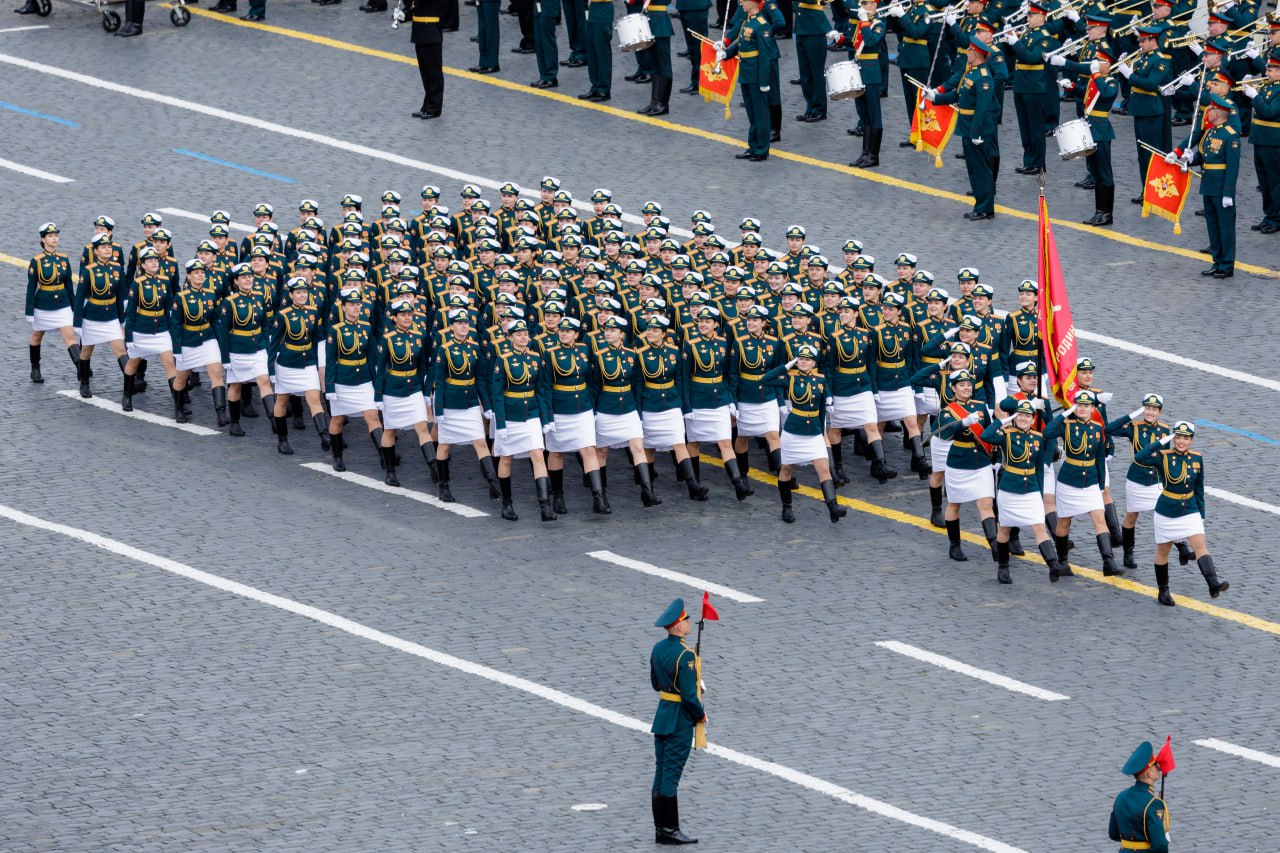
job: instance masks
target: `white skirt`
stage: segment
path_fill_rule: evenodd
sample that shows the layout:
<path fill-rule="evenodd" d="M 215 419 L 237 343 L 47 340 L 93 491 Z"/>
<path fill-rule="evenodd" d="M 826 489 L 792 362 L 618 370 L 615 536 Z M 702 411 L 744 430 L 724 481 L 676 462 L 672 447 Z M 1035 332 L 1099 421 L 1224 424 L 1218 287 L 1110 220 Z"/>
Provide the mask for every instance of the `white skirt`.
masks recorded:
<path fill-rule="evenodd" d="M 52 310 L 35 309 L 31 322 L 33 331 L 49 331 L 72 326 L 74 321 L 72 308 L 68 306 L 60 309 Z"/>
<path fill-rule="evenodd" d="M 1042 467 L 1042 476 L 1043 494 L 1048 495 L 1056 495 L 1057 483 L 1056 471 L 1052 464 L 1047 464 Z"/>
<path fill-rule="evenodd" d="M 1155 544 L 1160 544 L 1185 540 L 1195 535 L 1204 535 L 1203 518 L 1196 512 L 1175 518 L 1165 516 L 1157 512 L 1153 515 Z"/>
<path fill-rule="evenodd" d="M 274 383 L 274 391 L 279 394 L 300 394 L 310 391 L 320 391 L 318 371 L 316 367 L 293 368 L 280 365 L 277 362 Z"/>
<path fill-rule="evenodd" d="M 444 409 L 438 419 L 438 444 L 462 445 L 485 439 L 484 424 L 480 406 L 474 406 L 464 410 Z"/>
<path fill-rule="evenodd" d="M 937 390 L 932 388 L 927 388 L 923 391 L 914 395 L 917 415 L 929 415 L 936 414 L 939 410 L 939 399 Z"/>
<path fill-rule="evenodd" d="M 1103 510 L 1103 503 L 1102 490 L 1096 486 L 1080 488 L 1058 482 L 1055 496 L 1057 513 L 1060 518 L 1073 518 L 1079 516 L 1086 515 L 1095 510 Z"/>
<path fill-rule="evenodd" d="M 1136 513 L 1154 511 L 1158 499 L 1162 492 L 1162 485 L 1158 482 L 1149 486 L 1137 484 L 1126 479 L 1125 486 L 1125 511 Z"/>
<path fill-rule="evenodd" d="M 877 422 L 877 409 L 872 392 L 864 391 L 852 396 L 836 396 L 827 410 L 827 429 L 853 429 Z"/>
<path fill-rule="evenodd" d="M 638 412 L 632 412 L 620 415 L 597 413 L 595 417 L 595 446 L 599 448 L 614 448 L 625 447 L 633 439 L 641 439 L 643 435 L 643 428 Z"/>
<path fill-rule="evenodd" d="M 376 409 L 372 382 L 367 382 L 357 386 L 334 384 L 334 399 L 330 401 L 330 411 L 333 416 L 359 415 L 366 411 Z M 233 360 L 232 370 L 234 373 L 235 365 Z"/>
<path fill-rule="evenodd" d="M 642 423 L 643 441 L 645 448 L 660 451 L 666 451 L 685 443 L 685 423 L 681 411 L 678 407 L 659 412 L 642 412 Z"/>
<path fill-rule="evenodd" d="M 176 369 L 181 370 L 193 370 L 211 364 L 221 364 L 221 353 L 216 340 L 211 339 L 195 347 L 184 347 L 182 352 L 175 355 Z"/>
<path fill-rule="evenodd" d="M 129 358 L 146 358 L 159 355 L 163 353 L 172 351 L 172 341 L 169 333 L 167 331 L 155 334 L 134 333 L 132 342 L 127 344 L 126 348 Z"/>
<path fill-rule="evenodd" d="M 1021 494 L 998 490 L 997 495 L 998 512 L 1000 525 L 1008 527 L 1030 527 L 1045 524 L 1045 512 L 1042 494 L 1037 491 Z"/>
<path fill-rule="evenodd" d="M 507 420 L 505 431 L 506 436 L 505 441 L 498 432 L 494 442 L 493 456 L 500 457 L 527 458 L 533 449 L 543 449 L 544 445 L 540 419 L 536 416 L 524 421 Z"/>
<path fill-rule="evenodd" d="M 712 409 L 695 409 L 688 415 L 684 416 L 685 428 L 689 442 L 716 442 L 730 439 L 732 434 L 729 410 L 727 405 Z"/>
<path fill-rule="evenodd" d="M 944 480 L 948 502 L 958 504 L 972 502 L 982 498 L 993 498 L 995 493 L 994 478 L 990 467 L 985 467 L 975 470 L 947 468 L 944 473 Z"/>
<path fill-rule="evenodd" d="M 781 464 L 793 466 L 803 466 L 812 464 L 815 459 L 827 459 L 827 445 L 822 435 L 806 436 L 797 435 L 784 430 L 781 434 Z"/>
<path fill-rule="evenodd" d="M 231 353 L 226 379 L 227 384 L 255 382 L 257 378 L 268 374 L 268 358 L 266 350 L 260 350 L 253 353 Z M 370 384 L 370 396 L 372 392 Z M 336 386 L 340 389 L 344 386 Z"/>
<path fill-rule="evenodd" d="M 767 401 L 762 403 L 738 403 L 737 430 L 738 436 L 749 437 L 759 437 L 771 432 L 776 433 L 780 431 L 780 411 L 776 401 Z"/>
<path fill-rule="evenodd" d="M 941 439 L 939 435 L 935 434 L 931 438 L 929 447 L 932 469 L 935 473 L 947 471 L 947 458 L 952 445 L 954 441 Z"/>
<path fill-rule="evenodd" d="M 596 435 L 596 417 L 590 409 L 574 415 L 554 414 L 555 431 L 545 434 L 546 449 L 551 452 L 560 453 L 575 453 L 585 448 L 595 447 Z"/>
<path fill-rule="evenodd" d="M 879 392 L 879 400 L 876 404 L 877 419 L 881 423 L 895 421 L 914 416 L 916 412 L 914 393 L 910 386 L 893 391 L 885 391 Z"/>
<path fill-rule="evenodd" d="M 388 429 L 401 429 L 413 427 L 417 424 L 427 422 L 427 411 L 425 399 L 421 392 L 416 392 L 404 397 L 384 395 L 382 400 L 383 428 Z"/>
<path fill-rule="evenodd" d="M 83 346 L 89 346 L 123 339 L 123 330 L 118 320 L 99 321 L 83 319 L 80 334 L 80 341 Z"/>

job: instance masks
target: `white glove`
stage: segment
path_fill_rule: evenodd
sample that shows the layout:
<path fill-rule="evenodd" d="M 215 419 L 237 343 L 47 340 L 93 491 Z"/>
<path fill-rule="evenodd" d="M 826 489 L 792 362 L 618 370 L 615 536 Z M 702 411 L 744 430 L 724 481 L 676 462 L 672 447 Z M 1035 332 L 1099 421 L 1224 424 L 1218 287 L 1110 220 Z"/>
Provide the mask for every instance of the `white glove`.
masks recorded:
<path fill-rule="evenodd" d="M 857 17 L 860 22 L 866 22 L 870 20 L 870 16 L 866 10 L 860 8 Z"/>
<path fill-rule="evenodd" d="M 1179 162 L 1179 156 L 1175 152 L 1171 151 L 1164 156 L 1164 162 L 1171 165 L 1175 164 Z"/>
<path fill-rule="evenodd" d="M 332 402 L 336 400 L 336 393 L 326 393 L 325 396 L 328 401 Z M 224 371 L 229 369 L 229 365 L 224 365 Z"/>
<path fill-rule="evenodd" d="M 1063 93 L 1069 92 L 1075 88 L 1075 84 L 1071 81 L 1066 79 L 1058 79 L 1058 86 Z"/>
<path fill-rule="evenodd" d="M 895 4 L 889 9 L 888 13 L 891 17 L 900 18 L 904 16 L 906 12 L 905 8 L 900 5 Z"/>
<path fill-rule="evenodd" d="M 1065 66 L 1067 60 L 1062 56 L 1056 54 L 1050 57 L 1049 61 L 1052 66 L 1059 67 Z"/>
<path fill-rule="evenodd" d="M 494 418 L 494 414 L 492 410 L 486 410 L 482 412 L 484 419 L 492 421 Z"/>
<path fill-rule="evenodd" d="M 1172 434 L 1165 435 L 1160 441 L 1160 444 L 1167 445 L 1171 443 L 1173 438 Z"/>
<path fill-rule="evenodd" d="M 726 57 L 726 53 L 725 49 L 721 45 L 717 44 L 715 48 L 715 51 L 717 63 L 724 61 Z"/>
<path fill-rule="evenodd" d="M 832 407 L 834 403 L 834 397 L 825 397 L 824 400 L 824 405 L 828 408 Z"/>
<path fill-rule="evenodd" d="M 1245 55 L 1250 58 L 1255 59 L 1259 58 L 1260 54 L 1259 50 L 1255 46 L 1251 44 L 1245 51 Z"/>
<path fill-rule="evenodd" d="M 507 440 L 508 432 L 506 428 L 496 430 L 496 440 L 505 443 Z"/>
<path fill-rule="evenodd" d="M 1010 415 L 1000 419 L 1002 426 L 1008 426 L 1013 420 L 1015 416 L 1014 415 Z"/>
<path fill-rule="evenodd" d="M 1187 46 L 1190 51 L 1197 56 L 1200 56 L 1203 52 L 1203 47 L 1198 43 L 1194 41 L 1187 45 Z"/>
<path fill-rule="evenodd" d="M 931 87 L 924 90 L 924 100 L 933 103 L 935 100 L 938 93 L 937 89 Z"/>
<path fill-rule="evenodd" d="M 953 338 L 957 333 L 958 335 L 959 327 L 957 326 L 952 326 L 946 330 L 943 334 L 945 338 L 949 339 Z"/>
<path fill-rule="evenodd" d="M 977 145 L 981 145 L 983 142 L 983 140 L 980 136 L 971 140 L 972 144 Z"/>
<path fill-rule="evenodd" d="M 1038 410 L 1043 410 L 1045 407 L 1045 402 L 1042 398 L 1038 398 L 1031 401 L 1032 408 Z"/>
<path fill-rule="evenodd" d="M 730 415 L 736 418 L 738 414 L 738 409 L 737 404 L 731 403 L 728 406 L 728 408 Z"/>
<path fill-rule="evenodd" d="M 1189 171 L 1189 163 L 1186 161 L 1180 161 L 1179 164 L 1180 172 L 1185 173 Z"/>
<path fill-rule="evenodd" d="M 1259 91 L 1251 85 L 1245 84 L 1242 88 L 1243 93 L 1249 98 L 1252 99 L 1256 97 Z"/>
<path fill-rule="evenodd" d="M 1098 74 L 1100 71 L 1101 65 L 1100 61 L 1096 60 L 1092 60 L 1089 65 L 1090 73 L 1093 74 Z"/>
<path fill-rule="evenodd" d="M 788 370 L 793 368 L 796 364 L 798 360 L 797 358 L 794 358 L 789 361 L 785 365 Z"/>
<path fill-rule="evenodd" d="M 766 93 L 770 92 L 771 88 L 772 87 L 766 86 L 761 86 L 760 89 L 761 93 Z"/>
<path fill-rule="evenodd" d="M 1098 402 L 1105 405 L 1110 403 L 1114 396 L 1113 392 L 1103 392 L 1098 394 Z"/>
<path fill-rule="evenodd" d="M 1006 44 L 1011 45 L 1016 44 L 1018 40 L 1018 36 L 1012 32 L 1005 35 L 1003 40 Z"/>
<path fill-rule="evenodd" d="M 981 421 L 981 415 L 978 413 L 970 413 L 962 419 L 961 423 L 966 426 L 970 426 Z"/>
<path fill-rule="evenodd" d="M 1233 207 L 1234 203 L 1233 197 L 1227 196 L 1222 197 L 1222 206 L 1225 208 L 1229 208 Z"/>
<path fill-rule="evenodd" d="M 1074 23 L 1080 21 L 1080 16 L 1079 12 L 1073 9 L 1068 9 L 1065 14 L 1068 19 Z"/>
<path fill-rule="evenodd" d="M 944 23 L 949 27 L 954 26 L 959 18 L 955 11 L 948 11 L 944 18 Z"/>
<path fill-rule="evenodd" d="M 825 34 L 825 39 L 829 45 L 835 45 L 839 43 L 841 39 L 841 34 L 835 30 L 831 30 Z"/>
<path fill-rule="evenodd" d="M 1064 418 L 1069 417 L 1076 411 L 1076 407 L 1074 404 L 1066 410 L 1064 410 L 1063 414 Z"/>
<path fill-rule="evenodd" d="M 882 402 L 881 394 L 877 392 L 877 393 L 873 394 L 873 398 L 876 403 L 879 404 Z"/>
<path fill-rule="evenodd" d="M 556 426 L 554 422 L 550 422 L 542 426 L 543 434 L 550 434 L 556 432 Z"/>
<path fill-rule="evenodd" d="M 1130 421 L 1136 421 L 1144 415 L 1145 407 L 1140 407 L 1136 409 L 1128 415 Z"/>
<path fill-rule="evenodd" d="M 1116 68 L 1117 72 L 1121 74 L 1124 78 L 1129 79 L 1133 71 L 1131 66 L 1121 62 Z"/>
<path fill-rule="evenodd" d="M 1197 74 L 1192 71 L 1186 71 L 1176 80 L 1177 88 L 1188 86 L 1197 80 Z"/>
<path fill-rule="evenodd" d="M 406 21 L 406 15 L 403 9 L 397 8 L 393 14 L 393 20 L 397 23 L 402 23 Z"/>

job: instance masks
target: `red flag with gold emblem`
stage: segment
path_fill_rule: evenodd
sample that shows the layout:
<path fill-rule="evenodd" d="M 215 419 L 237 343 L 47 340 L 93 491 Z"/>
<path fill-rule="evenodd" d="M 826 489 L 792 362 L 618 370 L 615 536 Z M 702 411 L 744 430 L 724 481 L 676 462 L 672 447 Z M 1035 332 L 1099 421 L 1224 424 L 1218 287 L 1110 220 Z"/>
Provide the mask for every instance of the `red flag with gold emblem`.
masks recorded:
<path fill-rule="evenodd" d="M 1057 400 L 1065 406 L 1071 406 L 1078 388 L 1076 379 L 1077 347 L 1076 332 L 1063 274 L 1045 198 L 1042 193 L 1039 202 L 1038 274 L 1041 287 L 1038 309 L 1040 330 L 1046 371 L 1051 379 L 1053 392 Z"/>
<path fill-rule="evenodd" d="M 922 90 L 916 89 L 916 108 L 912 113 L 910 140 L 915 146 L 917 151 L 922 150 L 935 155 L 935 168 L 942 168 L 943 163 L 941 154 L 952 135 L 956 126 L 958 114 L 953 105 L 938 105 L 924 99 Z"/>
<path fill-rule="evenodd" d="M 725 119 L 730 120 L 730 103 L 736 84 L 739 68 L 739 58 L 733 57 L 717 62 L 714 43 L 710 41 L 700 41 L 699 91 L 705 101 L 725 104 Z"/>
<path fill-rule="evenodd" d="M 1147 218 L 1151 213 L 1174 222 L 1174 234 L 1181 234 L 1180 216 L 1189 194 L 1192 172 L 1182 170 L 1180 165 L 1166 163 L 1161 155 L 1153 154 L 1150 158 L 1144 185 L 1142 215 Z"/>

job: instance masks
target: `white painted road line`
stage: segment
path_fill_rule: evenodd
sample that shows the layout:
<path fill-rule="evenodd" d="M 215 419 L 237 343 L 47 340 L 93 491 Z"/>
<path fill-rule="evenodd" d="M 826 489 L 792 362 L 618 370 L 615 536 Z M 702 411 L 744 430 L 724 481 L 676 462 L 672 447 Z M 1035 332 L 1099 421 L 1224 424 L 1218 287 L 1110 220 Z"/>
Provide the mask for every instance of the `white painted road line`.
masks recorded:
<path fill-rule="evenodd" d="M 0 33 L 6 33 L 26 31 L 30 31 L 48 29 L 50 25 L 31 25 L 29 26 L 20 26 L 0 29 Z"/>
<path fill-rule="evenodd" d="M 463 517 L 470 518 L 487 517 L 488 513 L 460 503 L 446 503 L 434 496 L 414 490 L 389 486 L 377 479 L 350 472 L 337 472 L 326 462 L 301 463 L 304 468 L 326 474 L 333 477 L 387 494 L 402 497 L 448 511 Z"/>
<path fill-rule="evenodd" d="M 73 182 L 73 179 L 24 165 L 5 159 L 0 159 L 0 167 L 55 183 L 64 184 Z"/>
<path fill-rule="evenodd" d="M 195 220 L 207 224 L 211 224 L 210 216 L 183 209 L 169 207 L 157 208 L 157 213 Z M 228 224 L 230 229 L 247 233 L 253 233 L 256 229 L 252 226 L 232 221 Z"/>
<path fill-rule="evenodd" d="M 762 603 L 764 599 L 741 592 L 729 587 L 696 577 L 656 566 L 651 564 L 622 556 L 606 550 L 587 552 L 590 557 L 661 578 L 690 586 L 698 590 L 704 590 L 740 603 Z"/>
<path fill-rule="evenodd" d="M 58 390 L 59 395 L 75 401 L 86 404 L 127 417 L 144 422 L 176 429 L 191 434 L 201 436 L 220 435 L 218 430 L 190 423 L 176 423 L 173 418 L 158 415 L 136 409 L 130 412 L 124 412 L 117 402 L 98 396 L 87 398 L 81 398 L 77 390 Z"/>
<path fill-rule="evenodd" d="M 1080 340 L 1098 343 L 1169 363 L 1198 370 L 1275 391 L 1280 391 L 1280 381 L 1250 374 L 1240 371 L 1207 363 L 1202 360 L 1188 358 L 1166 351 L 1154 349 L 1105 335 L 1082 330 L 1077 327 L 1076 334 Z"/>
<path fill-rule="evenodd" d="M 1205 486 L 1204 489 L 1206 494 L 1238 505 L 1273 514 L 1280 515 L 1280 506 L 1269 504 L 1210 486 Z"/>
<path fill-rule="evenodd" d="M 1033 686 L 997 673 L 977 668 L 959 661 L 907 644 L 895 641 L 878 641 L 875 645 L 906 656 L 1016 692 L 1046 701 L 1060 701 L 1069 700 L 1068 696 Z"/>
<path fill-rule="evenodd" d="M 1280 768 L 1280 757 L 1213 738 L 1193 741 L 1197 745 L 1215 750 L 1276 768 Z"/>
<path fill-rule="evenodd" d="M 246 599 L 294 614 L 365 640 L 477 677 L 511 688 L 648 737 L 651 724 L 555 689 L 394 636 L 330 612 L 215 575 L 92 532 L 45 520 L 5 505 L 0 505 L 0 517 L 31 527 L 66 536 L 104 550 Z M 882 816 L 996 853 L 1027 853 L 1015 846 L 917 814 L 788 767 L 711 743 L 707 753 L 773 776 Z"/>

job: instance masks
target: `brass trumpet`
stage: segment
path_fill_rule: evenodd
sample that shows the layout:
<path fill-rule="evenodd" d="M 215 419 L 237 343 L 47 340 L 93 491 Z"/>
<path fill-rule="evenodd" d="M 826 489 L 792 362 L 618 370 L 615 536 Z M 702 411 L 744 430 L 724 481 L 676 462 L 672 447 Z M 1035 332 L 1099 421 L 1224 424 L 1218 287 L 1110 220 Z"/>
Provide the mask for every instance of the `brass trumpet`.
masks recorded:
<path fill-rule="evenodd" d="M 1230 91 L 1242 91 L 1246 86 L 1250 86 L 1257 88 L 1268 82 L 1268 78 L 1264 75 L 1255 77 L 1242 79 L 1239 83 L 1232 87 Z"/>

